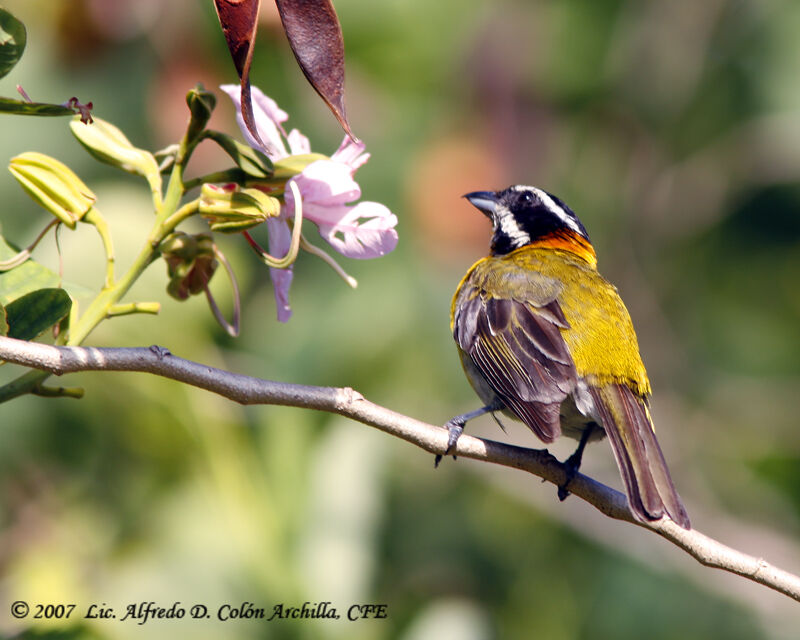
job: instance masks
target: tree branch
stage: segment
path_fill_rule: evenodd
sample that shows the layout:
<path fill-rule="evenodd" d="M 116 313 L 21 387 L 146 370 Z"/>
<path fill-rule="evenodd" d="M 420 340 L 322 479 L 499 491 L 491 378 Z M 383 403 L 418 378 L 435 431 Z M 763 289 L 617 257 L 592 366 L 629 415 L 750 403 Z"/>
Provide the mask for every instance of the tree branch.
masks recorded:
<path fill-rule="evenodd" d="M 103 348 L 57 347 L 0 336 L 0 359 L 58 375 L 82 371 L 133 371 L 150 373 L 202 388 L 243 404 L 272 404 L 314 409 L 343 415 L 405 440 L 433 454 L 444 453 L 447 446 L 448 433 L 446 429 L 419 421 L 370 402 L 353 389 L 309 386 L 270 381 L 233 373 L 177 357 L 162 347 L 136 348 Z M 800 578 L 757 558 L 728 547 L 696 530 L 684 530 L 667 518 L 645 524 L 635 521 L 623 494 L 579 473 L 569 485 L 570 492 L 587 502 L 606 515 L 651 530 L 684 550 L 703 565 L 734 573 L 800 601 Z M 464 435 L 457 441 L 456 455 L 524 470 L 558 486 L 567 479 L 562 464 L 545 450 L 529 449 Z"/>

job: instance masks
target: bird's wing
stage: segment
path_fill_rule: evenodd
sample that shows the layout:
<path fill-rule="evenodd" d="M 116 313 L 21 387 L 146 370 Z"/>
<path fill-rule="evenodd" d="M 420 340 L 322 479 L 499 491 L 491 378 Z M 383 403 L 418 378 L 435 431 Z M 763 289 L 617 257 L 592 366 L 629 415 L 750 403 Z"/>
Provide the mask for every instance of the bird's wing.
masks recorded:
<path fill-rule="evenodd" d="M 654 432 L 646 403 L 625 384 L 611 384 L 601 387 L 589 387 L 594 404 L 610 442 L 622 477 L 633 513 L 642 521 L 657 520 L 666 514 L 679 525 L 687 529 L 691 526 L 686 510 L 673 484 L 662 452 Z"/>
<path fill-rule="evenodd" d="M 577 380 L 576 369 L 559 329 L 569 326 L 556 299 L 539 306 L 511 299 L 491 297 L 472 289 L 463 296 L 454 316 L 453 330 L 456 342 L 467 355 L 507 407 L 532 429 L 541 440 L 549 444 L 561 434 L 559 411 L 561 403 L 574 388 Z"/>

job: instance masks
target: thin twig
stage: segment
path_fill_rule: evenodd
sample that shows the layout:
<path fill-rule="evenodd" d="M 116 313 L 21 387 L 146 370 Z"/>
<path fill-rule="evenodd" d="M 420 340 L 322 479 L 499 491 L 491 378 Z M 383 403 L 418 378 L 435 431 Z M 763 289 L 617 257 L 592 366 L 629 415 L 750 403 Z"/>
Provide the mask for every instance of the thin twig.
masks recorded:
<path fill-rule="evenodd" d="M 336 262 L 334 258 L 321 249 L 312 244 L 306 239 L 304 235 L 301 235 L 300 243 L 300 247 L 306 251 L 320 258 L 324 261 L 353 289 L 357 288 L 358 284 L 357 280 L 345 272 L 343 268 Z"/>
<path fill-rule="evenodd" d="M 214 243 L 213 250 L 218 261 L 222 264 L 226 271 L 231 285 L 231 289 L 233 300 L 233 312 L 232 321 L 229 323 L 218 306 L 211 292 L 208 284 L 205 285 L 205 291 L 208 302 L 214 316 L 220 326 L 232 337 L 236 337 L 239 335 L 240 325 L 241 305 L 240 292 L 234 270 L 224 255 Z"/>
<path fill-rule="evenodd" d="M 0 272 L 8 271 L 21 265 L 30 258 L 32 252 L 48 231 L 55 225 L 60 224 L 59 219 L 52 219 L 37 236 L 31 244 L 27 247 L 7 260 L 0 261 Z"/>
<path fill-rule="evenodd" d="M 447 447 L 448 433 L 444 428 L 419 421 L 370 402 L 353 389 L 309 386 L 269 381 L 226 371 L 177 357 L 161 347 L 139 348 L 105 348 L 59 347 L 0 337 L 0 359 L 59 375 L 64 373 L 95 370 L 145 372 L 183 382 L 218 394 L 242 404 L 270 404 L 314 409 L 343 415 L 405 440 L 433 454 L 443 453 Z M 765 561 L 733 549 L 695 530 L 684 530 L 667 518 L 649 523 L 635 522 L 623 494 L 584 475 L 578 474 L 570 484 L 570 492 L 608 516 L 651 530 L 684 550 L 703 565 L 734 573 L 800 601 L 800 578 Z M 464 435 L 458 441 L 455 453 L 459 456 L 524 470 L 558 486 L 566 480 L 564 466 L 546 451 L 529 449 Z"/>
<path fill-rule="evenodd" d="M 106 272 L 104 286 L 104 290 L 113 287 L 115 279 L 114 272 L 115 261 L 116 259 L 112 239 L 107 222 L 96 207 L 91 207 L 89 211 L 84 215 L 83 221 L 94 226 L 100 236 L 106 256 Z"/>

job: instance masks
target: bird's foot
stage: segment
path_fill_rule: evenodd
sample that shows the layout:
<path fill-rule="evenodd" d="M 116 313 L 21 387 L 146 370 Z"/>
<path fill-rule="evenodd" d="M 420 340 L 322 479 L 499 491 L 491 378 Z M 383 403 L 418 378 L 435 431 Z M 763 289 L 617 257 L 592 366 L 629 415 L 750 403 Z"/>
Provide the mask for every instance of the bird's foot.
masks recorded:
<path fill-rule="evenodd" d="M 455 448 L 458 440 L 463 433 L 464 425 L 466 423 L 454 419 L 443 425 L 448 429 L 449 435 L 447 448 L 443 454 L 437 454 L 435 457 L 435 468 L 437 468 L 443 457 L 443 456 L 450 455 Z M 453 459 L 456 460 L 456 455 L 453 453 Z"/>
<path fill-rule="evenodd" d="M 584 450 L 596 426 L 594 423 L 591 423 L 584 431 L 581 436 L 578 447 L 572 455 L 563 463 L 566 477 L 564 483 L 559 486 L 557 495 L 560 501 L 564 501 L 570 493 L 567 488 L 577 474 L 581 464 Z"/>
<path fill-rule="evenodd" d="M 576 456 L 577 452 L 570 456 L 563 464 L 566 477 L 564 482 L 558 486 L 557 495 L 560 501 L 564 501 L 570 494 L 568 487 L 577 474 L 581 463 L 581 456 Z"/>

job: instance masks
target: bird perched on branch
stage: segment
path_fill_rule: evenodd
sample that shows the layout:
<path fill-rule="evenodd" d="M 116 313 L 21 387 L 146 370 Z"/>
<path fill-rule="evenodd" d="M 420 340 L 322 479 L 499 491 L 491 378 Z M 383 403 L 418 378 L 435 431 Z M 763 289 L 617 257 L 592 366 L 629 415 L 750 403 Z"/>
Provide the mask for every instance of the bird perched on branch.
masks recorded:
<path fill-rule="evenodd" d="M 595 253 L 585 228 L 571 209 L 558 198 L 538 188 L 518 185 L 501 191 L 476 191 L 463 196 L 492 220 L 493 230 L 489 256 L 473 264 L 459 285 L 451 305 L 451 326 L 465 373 L 485 407 L 450 419 L 448 453 L 452 452 L 467 420 L 496 410 L 525 423 L 546 444 L 563 434 L 579 440 L 578 448 L 567 461 L 567 482 L 558 489 L 561 500 L 568 495 L 566 488 L 579 467 L 585 444 L 608 436 L 634 516 L 644 523 L 667 516 L 684 528 L 691 528 L 686 510 L 672 482 L 661 448 L 657 442 L 648 406 L 651 389 L 630 317 L 614 286 L 597 273 Z"/>

